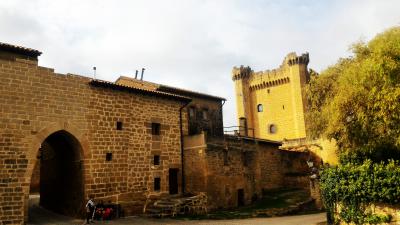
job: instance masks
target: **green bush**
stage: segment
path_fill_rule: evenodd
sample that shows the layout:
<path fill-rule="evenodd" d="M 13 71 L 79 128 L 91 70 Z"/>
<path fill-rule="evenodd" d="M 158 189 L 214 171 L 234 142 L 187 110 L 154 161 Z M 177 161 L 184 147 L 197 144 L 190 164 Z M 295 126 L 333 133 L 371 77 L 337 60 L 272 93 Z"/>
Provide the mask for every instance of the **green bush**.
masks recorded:
<path fill-rule="evenodd" d="M 353 222 L 356 224 L 363 224 L 365 223 L 376 224 L 390 221 L 391 217 L 387 215 L 376 215 L 365 211 L 366 207 L 372 203 L 381 203 L 396 204 L 400 199 L 400 170 L 399 163 L 391 160 L 387 163 L 374 163 L 370 160 L 366 160 L 363 164 L 355 164 L 349 163 L 340 165 L 335 167 L 325 168 L 321 171 L 321 192 L 324 203 L 329 215 L 333 215 L 337 203 L 340 203 L 341 207 L 339 215 L 339 219 L 348 222 Z"/>

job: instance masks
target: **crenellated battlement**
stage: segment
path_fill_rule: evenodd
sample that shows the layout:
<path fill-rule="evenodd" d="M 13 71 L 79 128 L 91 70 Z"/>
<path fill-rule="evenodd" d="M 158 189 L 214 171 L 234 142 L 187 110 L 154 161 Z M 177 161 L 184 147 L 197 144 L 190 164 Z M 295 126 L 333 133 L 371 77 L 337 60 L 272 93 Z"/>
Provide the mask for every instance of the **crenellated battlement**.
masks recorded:
<path fill-rule="evenodd" d="M 309 61 L 309 54 L 308 52 L 304 53 L 300 56 L 297 56 L 295 52 L 291 52 L 293 53 L 290 53 L 285 57 L 283 65 L 284 64 L 286 64 L 290 66 L 297 64 L 303 64 L 308 65 Z"/>
<path fill-rule="evenodd" d="M 249 66 L 245 67 L 242 65 L 239 67 L 234 67 L 232 71 L 232 79 L 233 81 L 246 78 L 249 78 L 252 72 L 253 72 Z"/>
<path fill-rule="evenodd" d="M 290 52 L 292 53 L 287 54 L 282 63 L 278 68 L 274 69 L 254 72 L 249 66 L 245 67 L 242 65 L 239 67 L 234 67 L 232 71 L 232 77 L 233 81 L 246 78 L 253 82 L 262 82 L 269 81 L 286 79 L 288 75 L 287 76 L 287 71 L 288 67 L 295 65 L 303 64 L 307 66 L 309 62 L 309 53 L 306 52 L 299 56 L 294 52 Z"/>

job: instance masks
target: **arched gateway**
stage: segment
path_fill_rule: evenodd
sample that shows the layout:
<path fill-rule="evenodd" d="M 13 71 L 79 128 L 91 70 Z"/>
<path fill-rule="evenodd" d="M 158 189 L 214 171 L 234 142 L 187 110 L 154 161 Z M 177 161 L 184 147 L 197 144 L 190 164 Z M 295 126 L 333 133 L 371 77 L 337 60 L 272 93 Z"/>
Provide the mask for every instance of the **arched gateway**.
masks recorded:
<path fill-rule="evenodd" d="M 42 207 L 58 213 L 74 217 L 78 217 L 82 214 L 85 200 L 85 177 L 84 153 L 87 152 L 87 141 L 84 135 L 65 121 L 64 123 L 55 123 L 42 130 L 32 138 L 32 149 L 29 155 L 29 164 L 26 176 L 30 178 L 30 184 L 25 192 L 25 221 L 29 221 L 29 195 L 33 193 L 40 195 L 39 205 Z"/>

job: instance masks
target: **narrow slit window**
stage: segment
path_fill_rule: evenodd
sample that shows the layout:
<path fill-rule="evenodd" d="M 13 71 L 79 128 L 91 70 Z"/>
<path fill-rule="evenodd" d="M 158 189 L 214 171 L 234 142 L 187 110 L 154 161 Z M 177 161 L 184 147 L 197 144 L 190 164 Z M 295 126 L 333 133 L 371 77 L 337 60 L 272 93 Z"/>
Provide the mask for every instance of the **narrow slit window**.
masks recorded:
<path fill-rule="evenodd" d="M 156 165 L 160 165 L 160 155 L 154 155 L 153 160 L 153 164 Z"/>
<path fill-rule="evenodd" d="M 228 151 L 224 150 L 226 151 L 223 151 L 223 154 L 224 166 L 227 166 L 228 164 Z"/>
<path fill-rule="evenodd" d="M 112 161 L 112 156 L 113 158 L 112 154 L 113 153 L 106 153 L 106 161 Z"/>
<path fill-rule="evenodd" d="M 160 191 L 161 187 L 161 180 L 158 176 L 157 178 L 154 178 L 154 191 Z"/>
<path fill-rule="evenodd" d="M 247 152 L 243 152 L 242 155 L 242 162 L 244 167 L 247 167 L 248 165 L 248 156 Z"/>
<path fill-rule="evenodd" d="M 116 129 L 118 130 L 122 130 L 123 127 L 123 123 L 121 121 L 117 121 L 116 125 Z"/>
<path fill-rule="evenodd" d="M 152 123 L 152 135 L 160 135 L 160 123 Z"/>

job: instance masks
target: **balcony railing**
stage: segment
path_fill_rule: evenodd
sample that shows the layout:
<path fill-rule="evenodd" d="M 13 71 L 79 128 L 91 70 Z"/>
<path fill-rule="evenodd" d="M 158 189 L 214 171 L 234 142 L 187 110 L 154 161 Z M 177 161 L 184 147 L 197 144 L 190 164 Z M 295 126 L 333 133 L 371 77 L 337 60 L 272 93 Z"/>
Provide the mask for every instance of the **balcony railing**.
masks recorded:
<path fill-rule="evenodd" d="M 229 135 L 239 136 L 246 137 L 250 137 L 255 138 L 255 133 L 254 128 L 250 128 L 242 126 L 227 126 L 229 127 L 224 127 L 224 134 Z"/>

